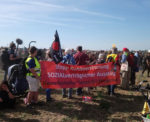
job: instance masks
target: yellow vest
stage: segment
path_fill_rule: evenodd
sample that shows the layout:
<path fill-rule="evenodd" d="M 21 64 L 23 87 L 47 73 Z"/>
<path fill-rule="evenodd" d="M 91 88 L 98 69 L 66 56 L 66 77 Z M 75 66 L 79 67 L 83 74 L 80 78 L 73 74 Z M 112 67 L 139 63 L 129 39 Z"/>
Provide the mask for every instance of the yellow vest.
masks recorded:
<path fill-rule="evenodd" d="M 41 74 L 41 70 L 39 69 L 41 69 L 39 61 L 38 62 L 37 58 L 34 57 L 35 65 L 36 65 L 34 69 L 38 76 L 42 75 Z M 29 70 L 29 67 L 27 63 L 32 59 L 33 59 L 30 55 L 25 62 L 26 69 Z M 34 75 L 30 72 L 31 73 L 27 73 L 26 76 L 32 76 Z"/>
<path fill-rule="evenodd" d="M 117 54 L 111 54 L 107 56 L 106 63 L 108 60 L 110 56 L 111 58 L 112 56 L 113 60 L 114 63 L 117 57 Z"/>

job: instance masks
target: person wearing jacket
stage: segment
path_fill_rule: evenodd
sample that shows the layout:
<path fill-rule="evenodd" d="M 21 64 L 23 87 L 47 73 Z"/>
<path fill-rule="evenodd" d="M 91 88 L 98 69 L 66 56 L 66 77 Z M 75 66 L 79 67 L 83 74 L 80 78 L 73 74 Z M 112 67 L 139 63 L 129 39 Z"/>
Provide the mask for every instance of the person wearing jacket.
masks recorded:
<path fill-rule="evenodd" d="M 51 90 L 52 89 L 48 88 L 46 90 L 46 102 L 52 102 L 53 100 L 51 96 Z M 47 55 L 47 61 L 52 62 L 53 60 L 50 53 L 50 50 L 48 50 L 47 53 L 46 57 Z"/>
<path fill-rule="evenodd" d="M 131 76 L 131 72 L 132 58 L 131 58 L 129 53 L 129 49 L 125 48 L 123 48 L 123 52 L 121 61 L 122 65 L 124 63 L 126 63 L 128 71 L 123 70 L 121 71 L 122 75 L 121 86 L 123 89 L 128 89 L 129 87 L 129 83 Z"/>
<path fill-rule="evenodd" d="M 72 55 L 72 50 L 70 49 L 66 49 L 65 52 L 65 57 L 64 55 L 62 63 L 71 65 L 75 65 L 76 64 L 75 61 L 74 57 Z M 72 99 L 72 88 L 69 88 L 68 94 L 68 98 L 71 99 Z M 66 89 L 64 88 L 62 91 L 63 98 L 67 97 L 66 93 Z"/>
<path fill-rule="evenodd" d="M 41 73 L 40 70 L 41 72 L 40 64 L 37 58 L 36 59 L 37 52 L 37 48 L 33 46 L 33 47 L 30 48 L 30 54 L 28 58 L 27 58 L 25 62 L 26 68 L 28 70 L 28 74 L 27 72 L 26 76 L 29 86 L 29 90 L 27 98 L 25 99 L 25 103 L 28 107 L 29 106 L 33 104 L 37 104 L 38 102 L 38 93 L 40 78 Z"/>
<path fill-rule="evenodd" d="M 85 65 L 89 64 L 89 58 L 87 54 L 83 52 L 82 46 L 78 46 L 77 48 L 77 52 L 74 56 L 74 57 L 76 64 L 76 65 L 81 66 L 81 65 Z M 76 93 L 78 96 L 82 95 L 83 91 L 82 92 L 82 88 L 78 88 Z"/>
<path fill-rule="evenodd" d="M 110 62 L 114 63 L 114 65 L 120 65 L 119 62 L 119 57 L 117 53 L 118 53 L 118 51 L 116 47 L 112 48 L 112 53 L 107 56 L 106 61 L 107 63 Z M 108 95 L 112 96 L 115 95 L 115 89 L 116 85 L 109 85 L 108 88 Z"/>
<path fill-rule="evenodd" d="M 9 88 L 8 82 L 7 81 L 3 81 L 0 85 L 0 109 L 10 108 L 14 108 L 16 103 L 16 99 L 15 98 L 12 94 Z"/>

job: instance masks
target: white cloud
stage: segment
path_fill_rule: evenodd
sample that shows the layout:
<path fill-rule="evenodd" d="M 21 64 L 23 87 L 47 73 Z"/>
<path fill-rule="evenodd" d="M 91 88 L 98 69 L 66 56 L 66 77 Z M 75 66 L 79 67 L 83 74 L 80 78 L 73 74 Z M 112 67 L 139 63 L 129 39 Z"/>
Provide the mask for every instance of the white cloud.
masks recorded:
<path fill-rule="evenodd" d="M 124 20 L 124 18 L 122 17 L 114 16 L 112 15 L 99 12 L 96 12 L 88 10 L 84 10 L 77 7 L 73 7 L 61 5 L 51 4 L 50 2 L 46 2 L 41 0 L 34 0 L 30 1 L 32 0 L 11 0 L 11 2 L 14 1 L 12 2 L 17 3 L 15 4 L 9 5 L 9 9 L 12 6 L 11 10 L 13 11 L 13 9 L 19 10 L 20 12 L 25 10 L 28 11 L 33 11 L 33 7 L 34 8 L 39 11 L 42 11 L 47 10 L 48 12 L 52 10 L 55 11 L 63 12 L 65 11 L 70 12 L 70 11 L 79 13 L 91 15 L 95 16 L 99 16 L 113 19 L 120 20 Z M 4 8 L 8 6 L 8 4 L 4 6 Z M 6 1 L 10 1 L 10 0 L 6 0 Z M 54 8 L 56 9 L 53 9 Z"/>
<path fill-rule="evenodd" d="M 108 20 L 112 20 L 112 19 L 121 21 L 125 20 L 124 18 L 98 12 L 92 12 L 94 11 L 79 9 L 81 8 L 67 6 L 54 4 L 40 0 L 1 0 L 0 3 L 0 18 L 2 23 L 5 24 L 9 24 L 15 21 L 15 23 L 28 22 L 28 23 L 31 22 L 45 24 L 51 24 L 59 26 L 69 26 L 67 22 L 71 22 L 90 23 L 96 24 L 107 23 L 112 23 L 110 22 L 100 21 L 81 19 L 77 17 L 68 18 L 64 17 L 60 17 L 60 19 L 54 17 L 53 14 L 59 14 L 63 16 L 64 13 L 69 14 L 66 12 L 73 12 L 82 14 L 89 15 L 97 17 L 104 17 L 105 19 L 108 18 Z M 7 21 L 8 19 L 10 20 L 8 21 Z M 5 20 L 6 20 L 6 22 L 4 22 Z M 69 25 L 72 26 L 74 25 Z"/>
<path fill-rule="evenodd" d="M 51 25 L 49 24 L 60 26 L 67 26 L 69 25 L 55 22 L 48 21 L 44 21 L 32 19 L 21 18 L 16 16 L 11 15 L 13 16 L 9 15 L 0 15 L 0 18 L 4 18 L 0 20 L 2 21 L 0 22 L 4 21 L 2 22 L 17 22 L 15 23 L 20 22 L 31 22 L 44 24 Z"/>

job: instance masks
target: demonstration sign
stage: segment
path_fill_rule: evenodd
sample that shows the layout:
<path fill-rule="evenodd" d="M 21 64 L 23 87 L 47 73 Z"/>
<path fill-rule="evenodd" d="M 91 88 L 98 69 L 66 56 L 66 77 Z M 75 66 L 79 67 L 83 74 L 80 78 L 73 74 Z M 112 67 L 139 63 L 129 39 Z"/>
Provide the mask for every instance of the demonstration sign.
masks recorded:
<path fill-rule="evenodd" d="M 61 64 L 55 64 L 54 62 L 42 61 L 41 64 L 41 83 L 43 88 L 49 88 L 53 89 L 62 88 L 70 88 L 89 87 L 104 86 L 109 85 L 120 84 L 120 70 L 119 66 L 114 65 L 111 63 L 100 64 L 94 65 L 88 65 L 80 66 L 64 64 L 60 63 Z"/>

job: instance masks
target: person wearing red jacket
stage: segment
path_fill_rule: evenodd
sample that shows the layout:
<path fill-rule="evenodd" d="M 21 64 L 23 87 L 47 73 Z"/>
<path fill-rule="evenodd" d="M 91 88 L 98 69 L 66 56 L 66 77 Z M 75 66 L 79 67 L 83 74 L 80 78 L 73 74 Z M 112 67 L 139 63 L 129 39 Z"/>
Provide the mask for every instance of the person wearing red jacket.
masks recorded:
<path fill-rule="evenodd" d="M 78 64 L 79 66 L 82 65 L 87 65 L 89 63 L 89 59 L 88 55 L 83 52 L 82 50 L 82 46 L 78 46 L 77 48 L 77 52 L 74 56 L 74 58 L 77 66 Z M 81 95 L 82 93 L 82 88 L 78 88 L 77 91 L 77 95 Z"/>

